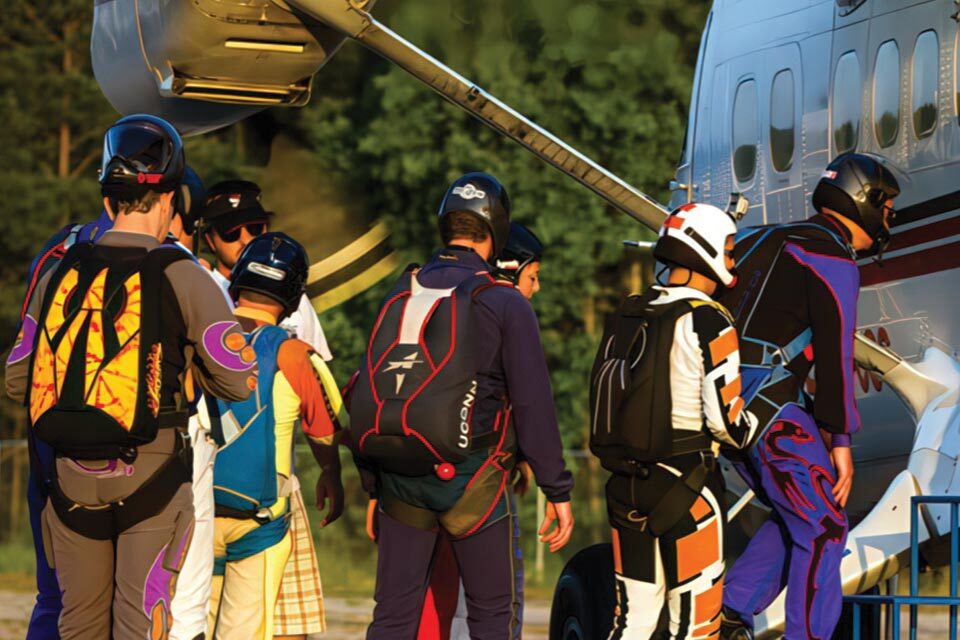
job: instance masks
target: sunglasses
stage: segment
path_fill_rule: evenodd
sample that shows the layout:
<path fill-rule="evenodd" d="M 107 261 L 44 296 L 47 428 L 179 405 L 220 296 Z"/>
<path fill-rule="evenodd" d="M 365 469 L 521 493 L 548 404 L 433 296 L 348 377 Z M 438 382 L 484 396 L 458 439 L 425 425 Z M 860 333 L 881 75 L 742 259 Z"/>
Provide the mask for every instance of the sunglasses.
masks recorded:
<path fill-rule="evenodd" d="M 217 231 L 219 237 L 226 242 L 235 242 L 240 239 L 241 231 L 245 228 L 251 237 L 256 237 L 263 234 L 266 230 L 267 226 L 266 222 L 252 222 L 237 226 L 227 231 Z"/>

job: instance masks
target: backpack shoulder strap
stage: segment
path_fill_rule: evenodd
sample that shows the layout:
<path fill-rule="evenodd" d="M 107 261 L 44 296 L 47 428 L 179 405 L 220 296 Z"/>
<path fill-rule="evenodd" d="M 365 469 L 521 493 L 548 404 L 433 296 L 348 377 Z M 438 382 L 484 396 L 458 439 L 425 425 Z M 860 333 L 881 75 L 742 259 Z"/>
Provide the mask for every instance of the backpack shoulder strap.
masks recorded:
<path fill-rule="evenodd" d="M 279 349 L 280 345 L 285 341 L 291 338 L 290 332 L 277 325 L 262 325 L 255 330 L 251 337 L 251 343 L 255 340 L 263 340 L 271 343 L 271 348 Z"/>
<path fill-rule="evenodd" d="M 506 287 L 510 289 L 515 289 L 514 285 L 496 279 L 488 272 L 484 271 L 480 271 L 463 281 L 457 288 L 469 291 L 473 300 L 475 300 L 483 293 L 496 287 Z"/>
<path fill-rule="evenodd" d="M 399 294 L 411 291 L 413 279 L 420 268 L 406 269 L 399 277 L 385 298 L 384 303 L 394 298 Z"/>
<path fill-rule="evenodd" d="M 142 269 L 156 269 L 161 273 L 170 265 L 183 260 L 194 260 L 193 256 L 182 249 L 171 245 L 162 245 L 147 252 L 142 264 Z"/>
<path fill-rule="evenodd" d="M 620 358 L 627 358 L 632 353 L 637 342 L 644 333 L 646 328 L 653 322 L 658 322 L 666 316 L 673 315 L 679 316 L 688 311 L 689 307 L 684 300 L 660 305 L 650 304 L 661 294 L 656 290 L 652 288 L 640 294 L 630 295 L 622 302 L 612 318 L 611 328 L 613 339 L 610 355 Z"/>
<path fill-rule="evenodd" d="M 724 305 L 716 301 L 710 300 L 690 300 L 689 303 L 692 309 L 695 309 L 705 307 L 711 307 L 715 309 L 727 318 L 727 320 L 733 325 L 735 322 L 731 314 Z"/>

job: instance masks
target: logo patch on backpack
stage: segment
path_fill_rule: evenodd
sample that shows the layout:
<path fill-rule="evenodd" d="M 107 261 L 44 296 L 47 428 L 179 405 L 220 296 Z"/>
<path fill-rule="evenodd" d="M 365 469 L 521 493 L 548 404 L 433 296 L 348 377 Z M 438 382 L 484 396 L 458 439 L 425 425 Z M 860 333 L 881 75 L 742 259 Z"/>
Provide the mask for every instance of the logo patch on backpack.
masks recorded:
<path fill-rule="evenodd" d="M 147 403 L 152 415 L 156 417 L 159 412 L 160 401 L 161 379 L 160 370 L 162 359 L 162 347 L 161 343 L 156 343 L 152 346 L 147 358 L 147 366 L 145 371 L 147 390 Z"/>
<path fill-rule="evenodd" d="M 407 371 L 412 370 L 415 365 L 424 363 L 423 360 L 418 359 L 419 353 L 415 352 L 397 361 L 389 361 L 387 366 L 383 371 L 384 373 L 400 369 Z M 395 393 L 399 394 L 406 376 L 406 372 L 400 372 L 395 374 L 396 386 Z"/>

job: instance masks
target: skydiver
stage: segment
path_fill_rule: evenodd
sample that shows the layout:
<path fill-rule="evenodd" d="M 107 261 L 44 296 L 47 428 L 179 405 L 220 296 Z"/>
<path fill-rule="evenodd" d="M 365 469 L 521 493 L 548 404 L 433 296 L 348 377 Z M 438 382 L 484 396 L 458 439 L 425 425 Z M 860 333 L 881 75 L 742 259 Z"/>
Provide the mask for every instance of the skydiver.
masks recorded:
<path fill-rule="evenodd" d="M 737 335 L 730 313 L 710 296 L 734 283 L 732 252 L 736 225 L 734 219 L 714 206 L 688 203 L 673 212 L 662 226 L 652 255 L 669 271 L 666 281 L 627 298 L 607 323 L 591 376 L 591 449 L 611 475 L 605 489 L 612 533 L 616 590 L 616 608 L 609 640 L 647 640 L 656 632 L 663 603 L 667 602 L 670 638 L 713 638 L 719 632 L 724 570 L 723 531 L 725 517 L 723 483 L 711 449 L 715 440 L 739 449 L 751 440 L 757 419 L 743 409 Z"/>
<path fill-rule="evenodd" d="M 62 606 L 60 592 L 55 573 L 46 561 L 41 532 L 41 514 L 47 499 L 54 452 L 46 443 L 33 437 L 32 431 L 28 431 L 29 465 L 28 492 L 28 505 L 34 544 L 38 593 L 27 631 L 27 640 L 53 640 L 58 638 L 57 623 Z M 70 223 L 53 235 L 33 260 L 28 271 L 28 284 L 22 307 L 20 321 L 22 323 L 37 283 L 46 274 L 56 267 L 68 248 L 78 242 L 95 242 L 113 226 L 113 215 L 109 207 L 104 207 L 97 219 L 89 223 Z M 191 228 L 195 229 L 198 213 L 203 204 L 203 187 L 198 175 L 186 165 L 180 198 L 174 198 L 174 216 L 166 243 L 179 242 L 183 248 L 192 251 Z M 191 420 L 191 437 L 194 444 L 194 467 L 203 456 L 197 456 L 197 442 Z M 203 512 L 197 503 L 202 500 L 203 493 L 194 490 L 195 514 Z M 204 629 L 206 624 L 206 606 L 209 599 L 208 593 L 202 599 L 203 610 L 202 621 Z M 212 488 L 208 500 L 211 512 L 210 523 L 212 528 Z M 193 536 L 196 541 L 200 528 L 200 516 Z M 190 564 L 189 556 L 181 575 L 185 574 Z M 170 640 L 179 640 L 174 628 Z M 184 638 L 194 639 L 195 633 Z"/>
<path fill-rule="evenodd" d="M 469 638 L 466 604 L 458 566 L 447 536 L 440 534 L 430 573 L 430 580 L 416 640 L 456 640 Z M 540 289 L 539 277 L 544 246 L 537 236 L 527 227 L 517 222 L 511 222 L 506 245 L 496 260 L 495 278 L 514 286 L 530 301 Z M 514 493 L 520 496 L 526 495 L 532 475 L 529 463 L 522 459 L 522 451 L 518 451 L 518 460 L 512 484 Z M 515 544 L 519 554 L 519 521 L 514 528 Z M 373 532 L 367 533 L 375 539 Z"/>
<path fill-rule="evenodd" d="M 754 616 L 764 610 L 786 586 L 786 637 L 829 639 L 841 614 L 840 564 L 849 527 L 844 508 L 852 486 L 851 436 L 861 428 L 854 393 L 853 346 L 859 285 L 857 258 L 881 253 L 890 238 L 888 229 L 899 187 L 895 177 L 878 158 L 852 152 L 837 157 L 824 171 L 811 201 L 818 214 L 803 222 L 755 227 L 739 233 L 735 253 L 740 281 L 720 298 L 734 315 L 741 338 L 745 398 L 760 422 L 757 441 L 740 457 L 732 455 L 736 468 L 759 498 L 772 509 L 772 517 L 759 528 L 729 573 L 724 594 L 724 638 L 749 638 Z M 805 381 L 814 366 L 815 393 L 812 399 L 804 391 Z"/>
<path fill-rule="evenodd" d="M 224 290 L 228 289 L 231 270 L 244 247 L 255 237 L 268 231 L 275 212 L 265 210 L 261 202 L 261 189 L 256 183 L 242 180 L 227 180 L 214 185 L 207 191 L 207 200 L 203 215 L 204 229 L 203 237 L 209 249 L 215 254 L 214 277 Z M 304 294 L 297 309 L 285 320 L 284 325 L 300 339 L 308 343 L 328 362 L 333 358 L 320 323 L 308 297 Z"/>
<path fill-rule="evenodd" d="M 518 447 L 524 452 L 549 503 L 539 535 L 554 553 L 568 543 L 574 522 L 568 497 L 574 481 L 564 465 L 545 359 L 533 308 L 513 286 L 497 283 L 490 273 L 490 261 L 501 252 L 509 230 L 509 199 L 501 183 L 486 173 L 469 173 L 454 181 L 441 203 L 438 221 L 444 245 L 421 270 L 408 270 L 387 298 L 351 397 L 352 440 L 364 464 L 374 464 L 378 473 L 379 520 L 376 604 L 367 639 L 416 638 L 435 545 L 441 527 L 450 537 L 465 589 L 471 637 L 488 639 L 519 637 L 523 579 L 514 548 L 514 511 L 506 490 Z M 407 314 L 401 320 L 396 302 L 406 300 Z M 460 425 L 455 435 L 448 427 L 451 420 Z M 402 416 L 398 409 L 406 400 L 410 400 Z M 507 417 L 512 409 L 515 429 Z"/>
<path fill-rule="evenodd" d="M 292 502 L 293 441 L 296 424 L 300 423 L 321 466 L 321 481 L 328 495 L 342 491 L 337 447 L 342 403 L 338 389 L 323 359 L 306 343 L 294 338 L 277 324 L 300 304 L 307 278 L 308 262 L 304 248 L 284 233 L 267 233 L 254 238 L 244 249 L 233 268 L 230 291 L 237 304 L 235 313 L 245 332 L 246 348 L 255 352 L 258 372 L 250 381 L 254 392 L 245 402 L 219 402 L 210 412 L 214 436 L 222 446 L 214 466 L 214 489 L 216 508 L 214 552 L 216 558 L 209 624 L 211 638 L 269 639 L 274 637 L 274 614 L 285 570 L 294 543 L 290 529 Z M 331 501 L 327 523 L 339 517 L 339 505 Z"/>
<path fill-rule="evenodd" d="M 73 242 L 54 269 L 41 276 L 32 292 L 18 340 L 7 363 L 7 393 L 28 403 L 32 433 L 56 452 L 48 481 L 49 498 L 42 515 L 49 565 L 55 569 L 64 606 L 58 622 L 60 638 L 167 636 L 172 621 L 169 605 L 193 529 L 190 450 L 182 380 L 188 370 L 206 391 L 239 400 L 249 394 L 245 381 L 252 364 L 221 343 L 240 331 L 214 281 L 181 250 L 159 244 L 167 237 L 184 171 L 183 146 L 175 129 L 159 117 L 136 115 L 123 118 L 106 132 L 100 182 L 106 211 L 116 211 L 113 227 L 93 242 Z"/>
<path fill-rule="evenodd" d="M 252 239 L 268 231 L 274 213 L 263 208 L 260 187 L 251 181 L 229 180 L 213 185 L 208 191 L 203 217 L 205 225 L 203 238 L 216 257 L 214 277 L 224 290 L 228 291 L 230 273 L 242 251 Z M 323 631 L 325 623 L 320 597 L 321 587 L 317 556 L 298 480 L 294 474 L 292 481 L 294 487 L 291 500 L 291 533 L 294 549 L 287 566 L 274 618 L 276 637 L 290 640 Z M 304 292 L 297 308 L 284 319 L 281 326 L 312 347 L 325 361 L 331 361 L 332 355 L 315 311 Z M 328 500 L 334 504 L 334 514 L 343 508 L 343 495 L 325 495 L 325 485 L 321 482 L 316 486 L 318 506 Z M 318 465 L 330 462 L 318 460 Z"/>

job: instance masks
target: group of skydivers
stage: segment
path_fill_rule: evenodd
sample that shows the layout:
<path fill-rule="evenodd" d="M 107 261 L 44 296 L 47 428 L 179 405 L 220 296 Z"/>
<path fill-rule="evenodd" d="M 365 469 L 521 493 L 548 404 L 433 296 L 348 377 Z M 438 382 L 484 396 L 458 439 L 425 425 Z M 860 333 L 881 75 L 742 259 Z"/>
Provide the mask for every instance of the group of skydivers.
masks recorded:
<path fill-rule="evenodd" d="M 357 371 L 341 392 L 325 363 L 332 357 L 305 291 L 309 262 L 302 246 L 284 233 L 268 232 L 270 219 L 254 183 L 232 180 L 205 189 L 186 164 L 181 139 L 169 122 L 138 114 L 120 119 L 106 134 L 100 179 L 105 211 L 96 222 L 65 227 L 32 263 L 19 334 L 7 361 L 6 392 L 29 409 L 31 463 L 29 500 L 37 557 L 38 596 L 27 638 L 161 639 L 305 637 L 324 628 L 317 559 L 292 458 L 296 424 L 304 431 L 321 471 L 315 502 L 331 524 L 344 508 L 338 446 L 349 446 L 370 499 L 367 528 L 378 549 L 376 603 L 367 639 L 449 638 L 458 592 L 462 592 L 470 638 L 520 638 L 523 577 L 514 494 L 533 476 L 548 500 L 539 539 L 557 552 L 572 534 L 571 473 L 566 470 L 538 324 L 529 300 L 538 289 L 542 246 L 531 230 L 510 221 L 510 201 L 502 184 L 487 173 L 468 173 L 452 183 L 441 203 L 437 222 L 443 246 L 424 265 L 407 268 L 382 304 Z M 812 195 L 817 214 L 804 222 L 738 229 L 733 215 L 711 205 L 687 203 L 666 218 L 653 251 L 662 269 L 647 291 L 627 297 L 607 321 L 590 378 L 590 448 L 611 474 L 605 490 L 613 544 L 617 606 L 609 638 L 751 638 L 753 619 L 786 587 L 786 638 L 829 638 L 840 616 L 840 566 L 847 530 L 844 508 L 852 484 L 851 436 L 860 428 L 853 388 L 853 342 L 859 281 L 856 258 L 882 253 L 899 186 L 880 158 L 846 153 L 829 164 Z M 724 453 L 772 513 L 725 575 L 723 535 L 726 514 L 717 451 Z M 191 253 L 198 233 L 218 259 L 214 269 Z"/>

